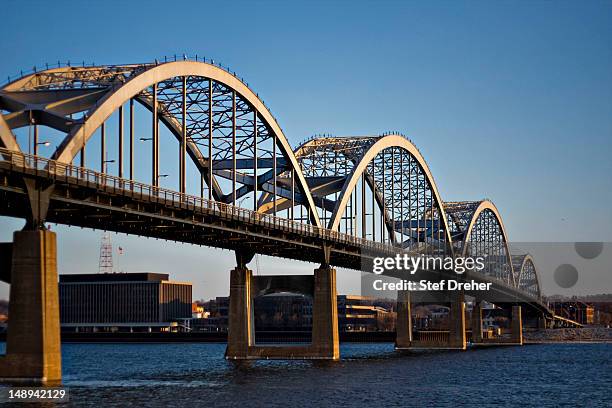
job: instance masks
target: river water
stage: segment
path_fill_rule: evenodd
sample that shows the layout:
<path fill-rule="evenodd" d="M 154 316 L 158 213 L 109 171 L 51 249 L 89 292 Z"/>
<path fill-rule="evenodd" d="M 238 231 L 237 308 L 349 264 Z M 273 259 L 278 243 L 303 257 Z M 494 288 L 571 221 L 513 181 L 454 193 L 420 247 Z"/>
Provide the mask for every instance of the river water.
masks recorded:
<path fill-rule="evenodd" d="M 88 344 L 66 344 L 62 345 L 64 385 L 70 389 L 70 406 L 152 406 L 156 407 L 177 406 L 186 407 L 197 406 L 234 407 L 267 406 L 297 407 L 310 406 L 398 406 L 409 407 L 433 406 L 440 407 L 485 406 L 507 407 L 612 406 L 612 344 L 554 344 L 480 349 L 463 352 L 432 352 L 404 355 L 393 352 L 393 344 L 341 344 L 342 361 L 336 362 L 286 361 L 261 361 L 237 364 L 223 360 L 224 344 L 203 343 L 169 344 Z"/>

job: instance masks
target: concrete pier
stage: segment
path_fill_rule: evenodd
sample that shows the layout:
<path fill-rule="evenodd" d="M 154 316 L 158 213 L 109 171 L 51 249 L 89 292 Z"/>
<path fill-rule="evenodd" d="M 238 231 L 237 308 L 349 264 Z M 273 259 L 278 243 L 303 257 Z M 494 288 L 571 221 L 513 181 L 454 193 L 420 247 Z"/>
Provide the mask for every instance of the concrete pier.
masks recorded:
<path fill-rule="evenodd" d="M 311 354 L 319 358 L 338 360 L 340 356 L 339 345 L 338 316 L 337 298 L 336 277 L 336 270 L 328 267 L 326 268 L 319 268 L 314 271 L 315 287 L 313 307 L 313 322 L 312 337 Z"/>
<path fill-rule="evenodd" d="M 482 310 L 481 301 L 475 301 L 473 307 L 471 319 L 472 337 L 472 343 L 481 343 L 483 340 L 483 333 Z"/>
<path fill-rule="evenodd" d="M 547 329 L 549 326 L 547 322 L 546 317 L 544 314 L 540 314 L 542 315 L 538 316 L 537 324 L 537 328 L 543 330 L 543 329 Z"/>
<path fill-rule="evenodd" d="M 56 261 L 56 233 L 47 230 L 15 231 L 12 254 L 10 296 L 9 301 L 9 317 L 6 350 L 6 355 L 0 358 L 0 380 L 14 382 L 55 384 L 61 382 L 61 362 L 57 268 Z"/>
<path fill-rule="evenodd" d="M 514 346 L 523 344 L 523 332 L 522 311 L 521 306 L 513 305 L 506 305 L 500 307 L 510 308 L 510 334 L 506 334 L 501 336 L 485 337 L 483 336 L 482 325 L 482 310 L 479 302 L 477 302 L 472 313 L 472 344 L 476 346 L 504 346 L 502 345 Z"/>
<path fill-rule="evenodd" d="M 336 270 L 327 266 L 315 270 L 313 290 L 313 317 L 312 340 L 311 344 L 303 346 L 259 346 L 255 344 L 253 306 L 255 294 L 252 272 L 245 268 L 237 268 L 232 270 L 230 280 L 230 301 L 228 343 L 226 353 L 226 358 L 235 360 L 254 359 L 317 359 L 338 360 L 340 356 L 339 349 L 338 317 L 337 312 Z M 281 277 L 286 280 L 290 280 L 291 276 Z"/>
<path fill-rule="evenodd" d="M 449 317 L 449 348 L 453 349 L 466 350 L 466 335 L 465 312 L 465 300 L 463 294 L 456 294 L 455 298 L 451 303 Z"/>
<path fill-rule="evenodd" d="M 254 332 L 253 299 L 251 291 L 252 271 L 244 267 L 237 267 L 230 272 L 230 300 L 228 320 L 228 340 L 226 354 L 226 358 L 237 359 L 243 359 L 248 357 L 249 347 L 254 346 L 255 342 Z"/>
<path fill-rule="evenodd" d="M 411 297 L 409 292 L 401 290 L 398 294 L 398 306 L 396 344 L 396 350 L 444 349 L 466 350 L 465 319 L 465 308 L 464 295 L 460 293 L 444 293 L 441 297 L 451 297 L 449 315 L 449 331 L 412 332 L 411 305 Z M 448 303 L 448 298 L 445 302 L 442 298 L 440 303 Z"/>
<path fill-rule="evenodd" d="M 512 306 L 511 327 L 511 340 L 513 344 L 523 345 L 523 335 L 522 314 L 522 310 L 521 306 L 516 305 Z"/>
<path fill-rule="evenodd" d="M 400 349 L 409 348 L 413 342 L 411 307 L 411 300 L 410 291 L 398 291 L 397 308 L 396 331 L 396 340 L 395 345 L 396 349 Z"/>

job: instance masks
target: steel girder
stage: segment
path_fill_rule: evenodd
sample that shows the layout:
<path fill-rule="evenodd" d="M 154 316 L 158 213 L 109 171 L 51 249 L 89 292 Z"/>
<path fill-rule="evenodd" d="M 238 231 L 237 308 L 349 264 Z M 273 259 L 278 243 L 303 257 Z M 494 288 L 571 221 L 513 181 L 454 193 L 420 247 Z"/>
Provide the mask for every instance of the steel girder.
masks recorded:
<path fill-rule="evenodd" d="M 4 114 L 0 124 L 0 139 L 4 147 L 17 151 L 19 147 L 11 130 L 24 126 L 45 125 L 67 134 L 51 158 L 63 163 L 70 163 L 82 150 L 92 136 L 114 112 L 119 111 L 122 117 L 123 105 L 137 101 L 151 111 L 153 116 L 152 184 L 157 185 L 159 177 L 159 133 L 157 122 L 161 121 L 181 143 L 181 190 L 184 191 L 185 169 L 184 155 L 188 155 L 201 173 L 203 182 L 209 187 L 209 197 L 226 203 L 234 203 L 248 193 L 271 195 L 275 204 L 280 197 L 291 199 L 294 205 L 304 205 L 307 209 L 309 221 L 318 226 L 320 222 L 310 191 L 291 148 L 278 123 L 256 94 L 234 75 L 212 64 L 194 61 L 177 61 L 165 63 L 141 64 L 93 67 L 65 67 L 41 71 L 14 81 L 0 89 L 0 108 Z M 229 191 L 222 191 L 220 179 L 230 180 L 231 184 Z M 245 163 L 252 163 L 247 171 Z M 215 168 L 217 162 L 221 168 Z"/>
<path fill-rule="evenodd" d="M 1 147 L 9 149 L 13 151 L 21 151 L 15 137 L 9 126 L 2 115 L 0 113 L 0 139 Z"/>

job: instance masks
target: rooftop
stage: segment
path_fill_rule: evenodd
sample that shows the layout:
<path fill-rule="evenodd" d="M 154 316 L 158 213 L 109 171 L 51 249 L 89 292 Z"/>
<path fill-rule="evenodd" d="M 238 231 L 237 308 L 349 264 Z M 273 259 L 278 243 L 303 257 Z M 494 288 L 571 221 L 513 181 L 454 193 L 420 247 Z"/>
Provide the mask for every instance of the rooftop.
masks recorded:
<path fill-rule="evenodd" d="M 99 273 L 95 274 L 68 274 L 60 275 L 59 279 L 60 283 L 80 283 L 103 282 L 135 282 L 133 281 L 142 282 L 157 282 L 169 280 L 169 274 L 153 273 L 106 273 L 102 274 Z"/>

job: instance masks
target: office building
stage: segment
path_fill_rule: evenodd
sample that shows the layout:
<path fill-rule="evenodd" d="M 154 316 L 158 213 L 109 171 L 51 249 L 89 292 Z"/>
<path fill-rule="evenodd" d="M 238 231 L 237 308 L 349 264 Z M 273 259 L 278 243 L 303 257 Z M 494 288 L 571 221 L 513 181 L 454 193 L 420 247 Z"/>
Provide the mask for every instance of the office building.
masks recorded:
<path fill-rule="evenodd" d="M 145 273 L 108 273 L 106 274 L 93 274 L 61 275 L 59 285 L 61 326 L 63 330 L 80 331 L 166 331 L 179 329 L 179 320 L 192 318 L 192 283 L 169 281 L 169 274 Z"/>

